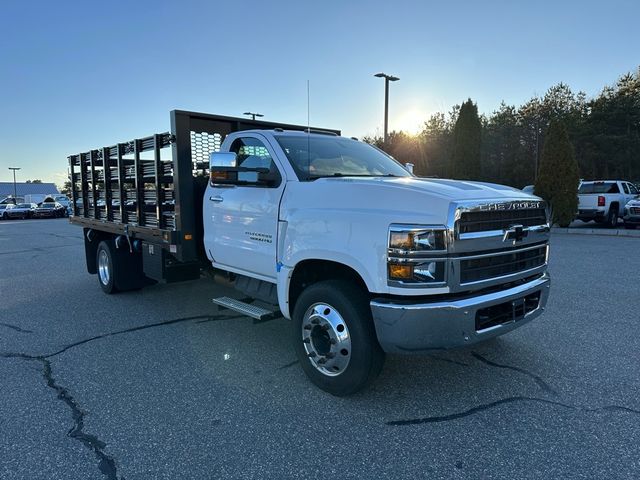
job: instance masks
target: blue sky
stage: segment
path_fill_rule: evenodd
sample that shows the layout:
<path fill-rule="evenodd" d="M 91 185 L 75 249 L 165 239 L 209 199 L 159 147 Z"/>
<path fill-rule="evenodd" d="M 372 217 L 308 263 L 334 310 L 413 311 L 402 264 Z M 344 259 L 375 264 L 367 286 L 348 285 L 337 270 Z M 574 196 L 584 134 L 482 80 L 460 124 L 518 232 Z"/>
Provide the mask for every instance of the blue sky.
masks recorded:
<path fill-rule="evenodd" d="M 339 128 L 348 136 L 381 133 L 383 118 L 383 81 L 371 75 L 381 71 L 401 77 L 390 89 L 390 129 L 416 130 L 431 113 L 447 110 L 471 96 L 482 112 L 491 113 L 502 100 L 515 105 L 561 81 L 592 96 L 627 72 L 640 66 L 639 1 L 540 1 L 530 2 L 496 1 L 321 1 L 125 1 L 93 2 L 4 0 L 0 20 L 0 92 L 2 96 L 0 123 L 0 181 L 12 180 L 8 166 L 20 166 L 19 179 L 37 178 L 62 184 L 66 175 L 66 155 L 169 129 L 169 110 L 177 108 L 236 116 L 247 110 L 262 112 L 267 120 L 306 124 L 307 113 L 306 82 L 311 84 L 311 124 Z"/>

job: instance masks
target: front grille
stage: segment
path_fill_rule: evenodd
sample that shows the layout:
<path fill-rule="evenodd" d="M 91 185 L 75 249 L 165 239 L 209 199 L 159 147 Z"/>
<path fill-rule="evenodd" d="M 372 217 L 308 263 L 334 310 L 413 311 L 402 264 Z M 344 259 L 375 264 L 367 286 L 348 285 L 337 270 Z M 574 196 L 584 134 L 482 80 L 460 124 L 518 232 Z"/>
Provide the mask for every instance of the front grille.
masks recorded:
<path fill-rule="evenodd" d="M 532 209 L 508 210 L 462 212 L 459 222 L 459 233 L 461 234 L 486 231 L 505 230 L 516 224 L 525 227 L 543 225 L 547 223 L 545 208 L 530 208 Z"/>
<path fill-rule="evenodd" d="M 540 301 L 540 293 L 539 291 L 522 298 L 506 302 L 481 309 L 476 312 L 475 325 L 476 331 L 480 331 L 503 324 L 523 319 L 527 314 L 537 309 Z"/>
<path fill-rule="evenodd" d="M 634 215 L 640 215 L 640 207 L 631 207 L 630 209 L 630 213 Z"/>
<path fill-rule="evenodd" d="M 484 257 L 460 260 L 460 281 L 462 284 L 485 280 L 524 271 L 544 265 L 546 258 L 546 244 L 537 248 L 515 251 L 505 254 L 500 254 Z"/>

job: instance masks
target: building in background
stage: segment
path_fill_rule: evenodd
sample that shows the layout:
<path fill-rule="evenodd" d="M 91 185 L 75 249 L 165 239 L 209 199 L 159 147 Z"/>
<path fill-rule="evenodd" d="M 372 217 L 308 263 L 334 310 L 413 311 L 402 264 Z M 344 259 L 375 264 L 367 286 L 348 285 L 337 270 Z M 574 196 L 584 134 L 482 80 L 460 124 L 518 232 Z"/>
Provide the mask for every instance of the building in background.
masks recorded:
<path fill-rule="evenodd" d="M 30 183 L 16 182 L 15 187 L 17 199 L 15 200 L 18 202 L 41 203 L 47 196 L 59 194 L 59 190 L 54 183 Z M 14 182 L 0 182 L 0 203 L 6 203 L 8 198 L 14 196 Z"/>

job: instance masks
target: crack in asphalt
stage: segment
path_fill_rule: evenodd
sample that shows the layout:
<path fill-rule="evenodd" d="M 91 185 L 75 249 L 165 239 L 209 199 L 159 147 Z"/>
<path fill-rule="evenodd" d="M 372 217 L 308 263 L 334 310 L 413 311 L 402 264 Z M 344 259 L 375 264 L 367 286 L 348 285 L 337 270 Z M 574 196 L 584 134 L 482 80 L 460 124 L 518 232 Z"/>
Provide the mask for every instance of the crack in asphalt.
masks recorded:
<path fill-rule="evenodd" d="M 437 356 L 433 355 L 427 355 L 427 357 L 438 361 L 454 364 L 456 365 L 468 367 L 470 365 L 468 364 L 463 362 L 450 359 Z"/>
<path fill-rule="evenodd" d="M 23 329 L 17 326 L 10 324 L 2 322 L 0 322 L 0 326 L 4 326 L 5 327 L 16 331 L 22 333 L 33 333 L 33 331 L 25 329 Z"/>
<path fill-rule="evenodd" d="M 77 247 L 77 244 L 73 244 L 71 245 L 62 245 L 46 247 L 34 247 L 29 249 L 23 250 L 12 251 L 4 252 L 0 252 L 0 255 L 7 255 L 25 253 L 30 253 L 35 251 L 38 252 L 45 253 L 51 250 L 59 248 L 72 247 Z"/>
<path fill-rule="evenodd" d="M 203 320 L 200 320 L 195 323 L 199 324 L 214 322 L 220 320 L 228 320 L 242 318 L 248 318 L 244 315 L 236 315 L 232 316 L 228 316 L 223 318 L 212 316 Z"/>
<path fill-rule="evenodd" d="M 626 407 L 617 405 L 609 405 L 595 408 L 582 406 L 576 406 L 541 398 L 521 396 L 515 396 L 502 399 L 489 403 L 476 406 L 464 411 L 442 416 L 435 416 L 411 419 L 396 420 L 386 422 L 386 425 L 393 426 L 399 426 L 416 425 L 428 423 L 437 423 L 450 421 L 470 416 L 480 412 L 492 409 L 504 404 L 523 402 L 534 402 L 561 407 L 575 411 L 590 413 L 605 412 L 620 412 L 631 413 L 640 415 L 640 411 Z"/>
<path fill-rule="evenodd" d="M 471 352 L 472 356 L 481 362 L 493 367 L 504 369 L 507 369 L 519 372 L 532 378 L 541 389 L 546 392 L 554 395 L 558 395 L 558 392 L 554 389 L 544 380 L 539 376 L 520 367 L 513 366 L 502 364 L 497 363 L 489 360 L 476 352 Z"/>
<path fill-rule="evenodd" d="M 35 356 L 22 353 L 0 353 L 0 357 L 5 358 L 15 358 L 27 361 L 38 361 L 42 366 L 42 375 L 48 388 L 54 390 L 57 394 L 56 398 L 64 403 L 70 408 L 74 425 L 67 432 L 67 436 L 81 442 L 94 453 L 98 460 L 98 467 L 101 473 L 109 480 L 118 480 L 115 460 L 103 451 L 107 445 L 96 436 L 84 432 L 84 420 L 86 413 L 82 410 L 74 397 L 68 389 L 58 384 L 52 374 L 51 361 L 43 356 Z"/>
<path fill-rule="evenodd" d="M 73 427 L 67 432 L 68 436 L 81 442 L 88 448 L 93 451 L 98 460 L 98 467 L 101 473 L 109 480 L 117 480 L 117 469 L 114 458 L 104 452 L 106 444 L 96 436 L 84 432 L 84 418 L 86 413 L 81 409 L 78 403 L 68 389 L 58 384 L 52 374 L 51 361 L 45 359 L 41 359 L 43 366 L 43 375 L 49 388 L 54 389 L 57 393 L 57 398 L 65 403 L 71 410 L 74 423 Z"/>
<path fill-rule="evenodd" d="M 291 367 L 299 363 L 298 359 L 288 363 L 282 366 L 278 367 L 278 370 L 286 369 Z"/>
<path fill-rule="evenodd" d="M 107 445 L 96 436 L 84 432 L 84 419 L 86 414 L 68 388 L 58 384 L 52 373 L 51 361 L 49 359 L 78 346 L 100 339 L 137 331 L 196 320 L 207 321 L 232 319 L 237 317 L 202 315 L 198 315 L 149 324 L 130 328 L 95 336 L 72 343 L 55 352 L 44 355 L 31 355 L 19 352 L 0 352 L 0 358 L 13 359 L 19 359 L 27 361 L 38 361 L 43 367 L 42 374 L 47 387 L 55 391 L 58 399 L 67 405 L 72 413 L 73 424 L 66 435 L 81 442 L 95 454 L 98 460 L 98 467 L 101 473 L 109 480 L 118 480 L 115 459 L 103 451 Z M 119 480 L 125 480 L 121 476 Z"/>
<path fill-rule="evenodd" d="M 153 328 L 196 320 L 207 321 L 218 321 L 236 318 L 235 316 L 224 316 L 224 317 L 208 315 L 200 315 L 196 316 L 186 317 L 139 326 L 99 335 L 78 341 L 67 345 L 58 351 L 42 356 L 42 358 L 50 358 L 58 355 L 78 346 L 97 340 L 114 336 Z"/>

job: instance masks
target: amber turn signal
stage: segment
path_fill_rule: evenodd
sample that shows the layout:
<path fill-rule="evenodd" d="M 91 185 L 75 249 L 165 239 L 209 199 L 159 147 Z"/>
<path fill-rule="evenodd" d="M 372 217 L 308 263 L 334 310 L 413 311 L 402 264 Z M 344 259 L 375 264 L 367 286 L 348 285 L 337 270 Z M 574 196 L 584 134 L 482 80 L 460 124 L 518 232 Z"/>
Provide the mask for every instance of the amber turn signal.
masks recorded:
<path fill-rule="evenodd" d="M 388 267 L 389 279 L 394 280 L 405 280 L 413 278 L 413 265 L 393 264 L 389 264 Z"/>

